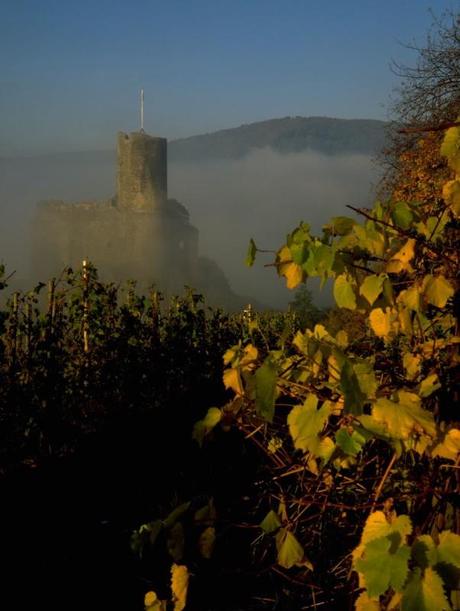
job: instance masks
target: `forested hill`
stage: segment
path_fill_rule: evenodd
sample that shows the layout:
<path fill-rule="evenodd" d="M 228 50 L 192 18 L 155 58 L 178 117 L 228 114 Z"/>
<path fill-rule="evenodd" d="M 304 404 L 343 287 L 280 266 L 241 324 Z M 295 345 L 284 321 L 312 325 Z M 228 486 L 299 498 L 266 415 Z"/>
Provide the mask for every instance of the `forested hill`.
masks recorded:
<path fill-rule="evenodd" d="M 379 152 L 384 145 L 386 123 L 382 121 L 362 119 L 351 120 L 321 117 L 288 117 L 247 124 L 234 128 L 222 130 L 212 133 L 174 140 L 169 143 L 169 160 L 174 161 L 190 161 L 200 159 L 239 159 L 254 149 L 269 147 L 281 153 L 301 152 L 307 150 L 312 150 L 328 154 L 360 153 L 373 155 Z"/>

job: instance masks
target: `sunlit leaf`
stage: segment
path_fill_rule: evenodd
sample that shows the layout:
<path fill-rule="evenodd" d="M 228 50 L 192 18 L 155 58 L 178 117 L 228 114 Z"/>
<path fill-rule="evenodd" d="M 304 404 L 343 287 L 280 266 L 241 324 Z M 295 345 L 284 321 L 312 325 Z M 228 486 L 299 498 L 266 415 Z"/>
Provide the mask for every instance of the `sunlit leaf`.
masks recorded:
<path fill-rule="evenodd" d="M 387 275 L 379 274 L 381 275 L 371 275 L 367 276 L 361 285 L 359 290 L 360 294 L 366 298 L 370 305 L 373 305 L 377 298 L 379 297 L 383 290 L 383 284 Z"/>
<path fill-rule="evenodd" d="M 276 536 L 276 544 L 278 552 L 277 560 L 278 564 L 284 568 L 289 569 L 303 561 L 304 557 L 304 549 L 292 532 L 285 528 L 282 528 Z"/>
<path fill-rule="evenodd" d="M 406 202 L 400 201 L 395 204 L 392 211 L 392 218 L 395 224 L 399 227 L 405 230 L 409 228 L 413 220 L 413 214 L 410 208 Z"/>
<path fill-rule="evenodd" d="M 225 388 L 233 390 L 236 394 L 242 395 L 244 391 L 242 382 L 240 374 L 237 368 L 231 368 L 225 370 L 223 376 L 223 380 Z"/>
<path fill-rule="evenodd" d="M 423 398 L 430 396 L 434 392 L 440 388 L 441 388 L 441 384 L 439 380 L 438 375 L 435 373 L 428 376 L 420 383 L 419 392 L 420 396 Z"/>
<path fill-rule="evenodd" d="M 440 308 L 444 308 L 449 298 L 454 295 L 454 289 L 444 276 L 426 276 L 424 283 L 424 288 L 423 295 L 425 300 L 430 304 Z"/>
<path fill-rule="evenodd" d="M 460 174 L 460 129 L 457 127 L 451 127 L 446 131 L 443 142 L 441 146 L 441 154 L 447 158 L 449 166 L 458 174 Z"/>
<path fill-rule="evenodd" d="M 249 244 L 245 264 L 249 267 L 251 267 L 254 263 L 256 255 L 257 249 L 256 245 L 253 239 L 251 237 Z"/>
<path fill-rule="evenodd" d="M 444 185 L 442 193 L 444 199 L 449 206 L 454 216 L 460 216 L 460 179 L 454 179 L 456 180 L 449 181 Z"/>
<path fill-rule="evenodd" d="M 436 445 L 432 451 L 432 456 L 434 457 L 438 456 L 450 460 L 456 460 L 458 455 L 460 452 L 460 430 L 455 428 L 450 430 L 446 433 L 444 438 L 441 442 Z"/>
<path fill-rule="evenodd" d="M 268 534 L 274 532 L 281 526 L 281 522 L 279 518 L 277 513 L 272 510 L 270 510 L 260 524 L 260 526 L 265 533 Z"/>
<path fill-rule="evenodd" d="M 406 375 L 409 380 L 415 379 L 419 374 L 421 370 L 422 359 L 420 355 L 416 355 L 408 352 L 403 355 L 403 365 L 406 372 Z"/>
<path fill-rule="evenodd" d="M 375 334 L 379 337 L 388 338 L 392 330 L 392 319 L 393 311 L 391 308 L 387 307 L 385 311 L 380 308 L 373 309 L 369 315 L 369 319 L 370 325 Z"/>
<path fill-rule="evenodd" d="M 211 407 L 203 419 L 195 423 L 193 431 L 193 438 L 201 445 L 205 436 L 210 433 L 221 420 L 222 418 L 222 412 L 219 408 Z"/>
<path fill-rule="evenodd" d="M 355 611 L 380 611 L 381 608 L 378 599 L 369 597 L 368 593 L 364 591 L 359 596 L 355 603 Z"/>
<path fill-rule="evenodd" d="M 366 442 L 366 438 L 357 431 L 354 431 L 350 434 L 346 427 L 341 427 L 337 432 L 335 436 L 336 443 L 339 448 L 346 454 L 351 456 L 355 456 L 361 451 L 363 446 Z"/>
<path fill-rule="evenodd" d="M 414 435 L 419 435 L 422 433 L 434 438 L 436 435 L 436 427 L 434 421 L 433 414 L 420 406 L 420 398 L 416 395 L 400 390 L 398 402 L 393 401 L 386 398 L 380 398 L 375 401 L 372 408 L 372 418 L 385 427 L 388 437 L 405 441 Z"/>
<path fill-rule="evenodd" d="M 460 535 L 454 533 L 450 531 L 442 531 L 439 536 L 439 543 L 437 548 L 438 562 L 451 564 L 460 570 Z"/>
<path fill-rule="evenodd" d="M 335 300 L 338 306 L 341 307 L 353 310 L 356 309 L 356 298 L 354 290 L 352 285 L 348 279 L 346 275 L 342 274 L 337 277 L 335 281 L 333 291 Z"/>
<path fill-rule="evenodd" d="M 404 590 L 401 605 L 401 611 L 441 611 L 450 610 L 451 607 L 445 595 L 442 579 L 433 569 L 427 568 L 422 576 L 420 569 L 416 568 L 411 574 L 408 582 Z"/>
<path fill-rule="evenodd" d="M 416 242 L 414 238 L 410 238 L 398 252 L 393 255 L 391 259 L 387 265 L 386 270 L 389 273 L 399 273 L 403 271 L 407 271 L 409 272 L 413 271 L 410 262 L 413 258 L 415 254 L 415 250 L 414 250 Z"/>
<path fill-rule="evenodd" d="M 317 408 L 318 400 L 314 395 L 310 394 L 303 405 L 295 406 L 288 415 L 288 424 L 290 433 L 296 448 L 305 451 L 309 451 L 311 445 L 317 436 L 323 429 L 330 415 L 331 411 L 330 404 L 325 404 L 318 410 Z"/>
<path fill-rule="evenodd" d="M 389 537 L 383 537 L 370 541 L 365 547 L 364 556 L 356 561 L 355 566 L 356 570 L 362 574 L 369 596 L 374 597 L 379 596 L 386 592 L 389 587 L 396 591 L 401 590 L 406 580 L 408 573 L 408 562 L 410 554 L 410 549 L 407 545 L 403 545 L 392 551 L 392 543 Z"/>
<path fill-rule="evenodd" d="M 291 252 L 289 247 L 285 246 L 278 252 L 277 259 L 277 263 L 278 275 L 286 277 L 286 284 L 287 288 L 292 289 L 296 288 L 301 283 L 304 278 L 304 273 L 302 267 L 293 261 Z"/>
<path fill-rule="evenodd" d="M 173 597 L 174 607 L 174 611 L 183 611 L 186 606 L 187 593 L 188 589 L 189 575 L 188 568 L 184 565 L 173 564 L 171 570 L 171 589 Z"/>

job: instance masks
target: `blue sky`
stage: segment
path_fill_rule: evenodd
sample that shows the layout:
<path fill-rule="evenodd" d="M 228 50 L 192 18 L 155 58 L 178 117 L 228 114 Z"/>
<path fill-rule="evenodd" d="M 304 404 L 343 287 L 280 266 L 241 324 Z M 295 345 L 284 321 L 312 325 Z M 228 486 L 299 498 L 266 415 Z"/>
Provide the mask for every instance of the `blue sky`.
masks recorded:
<path fill-rule="evenodd" d="M 430 8 L 438 15 L 447 8 L 458 8 L 458 2 L 441 0 L 55 0 L 1 0 L 0 13 L 0 155 L 112 148 L 116 131 L 138 129 L 138 88 L 145 88 L 146 131 L 171 138 L 187 136 L 274 117 L 319 115 L 349 118 L 388 118 L 389 96 L 397 81 L 388 67 L 392 58 L 411 63 L 414 56 L 400 44 L 414 40 L 423 43 L 432 20 Z"/>

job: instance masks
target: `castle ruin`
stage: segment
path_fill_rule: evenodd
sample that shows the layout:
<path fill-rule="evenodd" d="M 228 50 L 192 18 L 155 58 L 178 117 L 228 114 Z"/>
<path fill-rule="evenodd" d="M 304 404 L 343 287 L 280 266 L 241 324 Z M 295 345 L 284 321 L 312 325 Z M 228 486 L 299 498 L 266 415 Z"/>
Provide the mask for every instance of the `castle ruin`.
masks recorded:
<path fill-rule="evenodd" d="M 199 283 L 198 230 L 190 224 L 188 209 L 174 199 L 168 199 L 167 180 L 167 142 L 165 138 L 150 136 L 142 130 L 128 134 L 120 132 L 118 136 L 117 187 L 116 195 L 109 200 L 72 203 L 48 200 L 39 204 L 33 234 L 33 260 L 34 276 L 41 279 L 58 275 L 67 265 L 78 269 L 83 259 L 88 259 L 97 267 L 103 280 L 116 281 L 135 279 L 144 287 L 154 284 L 167 294 L 181 293 L 185 283 L 196 287 Z"/>

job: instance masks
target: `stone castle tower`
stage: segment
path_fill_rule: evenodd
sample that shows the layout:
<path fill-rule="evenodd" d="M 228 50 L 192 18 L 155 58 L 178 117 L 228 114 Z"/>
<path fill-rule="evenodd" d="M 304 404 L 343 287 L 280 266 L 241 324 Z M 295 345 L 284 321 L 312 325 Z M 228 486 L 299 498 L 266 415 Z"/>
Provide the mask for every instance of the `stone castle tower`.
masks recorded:
<path fill-rule="evenodd" d="M 167 293 L 182 292 L 184 284 L 194 284 L 197 277 L 198 257 L 198 231 L 190 224 L 188 210 L 176 200 L 168 199 L 167 186 L 167 141 L 163 138 L 150 136 L 142 131 L 118 134 L 117 194 L 109 200 L 98 202 L 94 201 L 73 203 L 49 200 L 39 204 L 33 230 L 33 260 L 34 276 L 41 280 L 57 275 L 67 266 L 79 268 L 83 259 L 89 259 L 98 269 L 103 280 L 117 281 L 135 279 L 145 286 L 153 283 Z"/>

